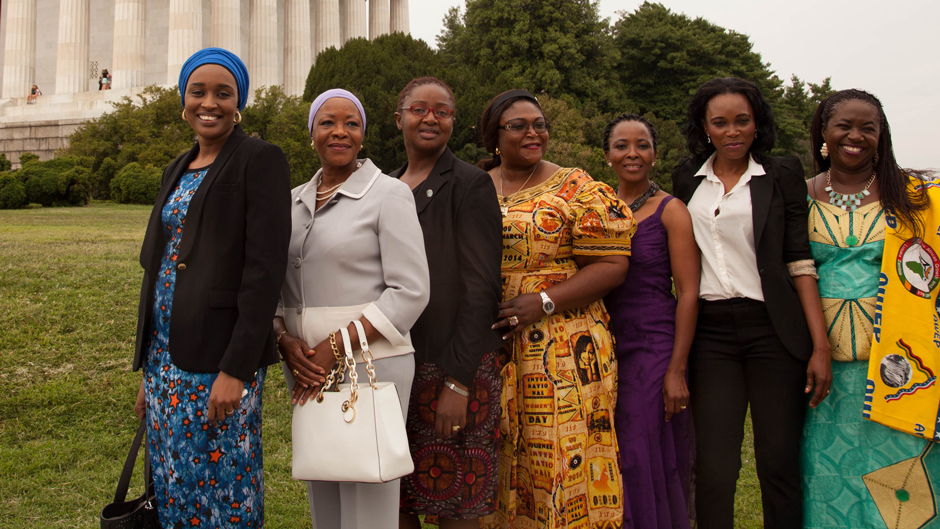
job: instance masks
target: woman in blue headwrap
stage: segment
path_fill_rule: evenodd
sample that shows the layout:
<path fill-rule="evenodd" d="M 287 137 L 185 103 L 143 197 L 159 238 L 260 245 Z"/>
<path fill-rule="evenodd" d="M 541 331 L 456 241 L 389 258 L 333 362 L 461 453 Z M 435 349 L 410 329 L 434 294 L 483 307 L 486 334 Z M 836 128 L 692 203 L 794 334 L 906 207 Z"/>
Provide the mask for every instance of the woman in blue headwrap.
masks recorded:
<path fill-rule="evenodd" d="M 412 192 L 407 185 L 382 173 L 369 159 L 359 159 L 367 119 L 360 101 L 348 91 L 335 89 L 320 94 L 312 103 L 308 124 L 313 149 L 318 153 L 322 167 L 309 182 L 293 189 L 290 210 L 292 220 L 289 261 L 274 328 L 294 403 L 304 405 L 322 382 L 322 374 L 332 369 L 338 357 L 345 353 L 342 327 L 351 337 L 351 343 L 361 343 L 354 320 L 361 324 L 373 355 L 377 378 L 397 384 L 403 414 L 407 414 L 415 363 L 409 331 L 423 311 L 429 299 L 429 276 L 422 233 Z M 319 482 L 306 483 L 314 529 L 370 529 L 395 526 L 398 520 L 400 479 L 382 484 Z M 359 456 L 351 449 L 349 453 L 335 454 L 337 467 Z M 363 361 L 356 366 L 360 382 L 370 380 Z"/>
<path fill-rule="evenodd" d="M 179 86 L 183 108 L 182 117 L 194 130 L 197 140 L 193 148 L 170 163 L 163 173 L 161 189 L 149 221 L 140 256 L 144 274 L 140 297 L 134 368 L 145 370 L 135 410 L 148 422 L 148 439 L 160 519 L 163 527 L 262 527 L 264 518 L 261 403 L 266 367 L 279 360 L 270 322 L 276 308 L 287 259 L 290 230 L 290 180 L 287 160 L 278 147 L 248 136 L 238 127 L 249 89 L 247 70 L 239 57 L 221 48 L 207 48 L 192 55 L 181 68 Z"/>

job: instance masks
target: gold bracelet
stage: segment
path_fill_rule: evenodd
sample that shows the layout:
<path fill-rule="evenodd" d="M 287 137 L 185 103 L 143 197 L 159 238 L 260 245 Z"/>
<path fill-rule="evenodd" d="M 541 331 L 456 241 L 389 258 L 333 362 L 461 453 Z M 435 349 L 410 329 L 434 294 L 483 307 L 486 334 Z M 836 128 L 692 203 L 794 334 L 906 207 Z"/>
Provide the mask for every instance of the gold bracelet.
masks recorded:
<path fill-rule="evenodd" d="M 336 333 L 332 332 L 329 336 L 330 345 L 333 353 L 337 362 L 342 363 L 343 358 L 338 348 L 336 341 Z"/>
<path fill-rule="evenodd" d="M 279 346 L 279 342 L 283 335 L 288 333 L 289 332 L 285 330 L 276 336 L 275 341 L 276 346 Z"/>

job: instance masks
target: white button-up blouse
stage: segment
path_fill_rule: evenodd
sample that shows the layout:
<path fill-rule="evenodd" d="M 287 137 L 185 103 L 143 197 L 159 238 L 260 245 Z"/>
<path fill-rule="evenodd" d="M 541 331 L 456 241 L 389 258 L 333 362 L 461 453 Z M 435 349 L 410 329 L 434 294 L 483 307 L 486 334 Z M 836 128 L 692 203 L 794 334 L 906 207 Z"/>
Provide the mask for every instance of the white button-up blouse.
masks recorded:
<path fill-rule="evenodd" d="M 292 190 L 292 226 L 287 274 L 282 288 L 278 315 L 284 317 L 289 333 L 300 336 L 312 347 L 328 334 L 362 315 L 383 335 L 384 339 L 370 345 L 376 359 L 414 352 L 408 332 L 428 303 L 430 282 L 422 230 L 418 220 L 412 192 L 407 185 L 382 173 L 370 160 L 366 160 L 347 180 L 328 203 L 316 211 L 316 185 L 320 176 L 320 171 L 307 183 Z"/>
<path fill-rule="evenodd" d="M 726 193 L 723 185 L 713 171 L 715 156 L 714 152 L 695 175 L 705 179 L 696 190 L 688 205 L 692 219 L 694 236 L 702 254 L 701 265 L 700 298 L 711 301 L 742 297 L 764 302 L 763 293 L 756 255 L 750 188 L 749 184 L 752 176 L 765 175 L 764 167 L 749 156 L 749 165 L 734 187 Z"/>

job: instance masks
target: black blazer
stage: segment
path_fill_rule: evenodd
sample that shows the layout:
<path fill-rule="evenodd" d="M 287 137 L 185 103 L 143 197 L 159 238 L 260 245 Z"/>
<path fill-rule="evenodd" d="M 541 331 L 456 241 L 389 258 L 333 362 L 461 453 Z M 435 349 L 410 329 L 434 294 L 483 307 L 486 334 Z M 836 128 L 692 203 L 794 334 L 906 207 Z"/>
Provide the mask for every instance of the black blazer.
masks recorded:
<path fill-rule="evenodd" d="M 799 359 L 808 360 L 812 353 L 812 342 L 793 278 L 789 274 L 787 263 L 813 258 L 809 247 L 807 222 L 808 217 L 807 190 L 802 166 L 798 158 L 792 156 L 782 157 L 763 156 L 761 163 L 767 174 L 752 177 L 749 183 L 751 199 L 757 263 L 765 304 L 776 333 L 789 352 Z M 674 195 L 687 204 L 704 178 L 694 175 L 707 160 L 707 156 L 683 158 L 672 174 Z"/>
<path fill-rule="evenodd" d="M 419 221 L 422 226 L 430 274 L 430 301 L 410 332 L 418 362 L 432 362 L 463 385 L 471 385 L 483 355 L 500 347 L 503 343 L 500 333 L 489 328 L 496 320 L 501 293 L 502 222 L 495 188 L 489 175 L 476 167 L 456 158 L 448 147 L 441 156 L 427 178 L 414 192 Z M 400 178 L 407 168 L 407 163 L 390 176 Z"/>
<path fill-rule="evenodd" d="M 173 365 L 190 372 L 224 372 L 244 381 L 253 380 L 256 369 L 279 361 L 272 333 L 272 325 L 286 268 L 291 227 L 289 166 L 281 148 L 248 136 L 237 125 L 191 200 L 176 263 L 177 271 L 169 335 L 169 347 Z M 164 170 L 161 188 L 148 224 L 140 256 L 144 273 L 140 296 L 134 371 L 142 366 L 151 325 L 155 280 L 159 274 L 166 243 L 160 212 L 180 177 L 198 153 L 198 144 L 175 160 Z"/>

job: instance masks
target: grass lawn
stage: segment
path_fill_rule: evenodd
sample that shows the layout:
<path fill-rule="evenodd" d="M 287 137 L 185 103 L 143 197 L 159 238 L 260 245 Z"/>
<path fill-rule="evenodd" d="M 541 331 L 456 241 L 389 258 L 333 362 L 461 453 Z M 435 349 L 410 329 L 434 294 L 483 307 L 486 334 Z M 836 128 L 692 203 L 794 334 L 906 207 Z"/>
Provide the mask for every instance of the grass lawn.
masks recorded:
<path fill-rule="evenodd" d="M 137 258 L 150 207 L 95 203 L 85 208 L 43 208 L 0 212 L 0 444 L 0 528 L 39 528 L 98 527 L 98 510 L 111 500 L 137 421 L 132 411 L 141 374 L 131 372 L 139 288 L 142 274 Z M 280 369 L 271 369 L 265 389 L 264 411 L 266 527 L 274 528 L 301 528 L 310 526 L 305 488 L 290 478 L 290 406 Z M 745 466 L 738 487 L 737 528 L 761 527 L 761 509 L 749 429 L 743 455 Z M 140 494 L 142 480 L 135 474 L 130 495 Z"/>

